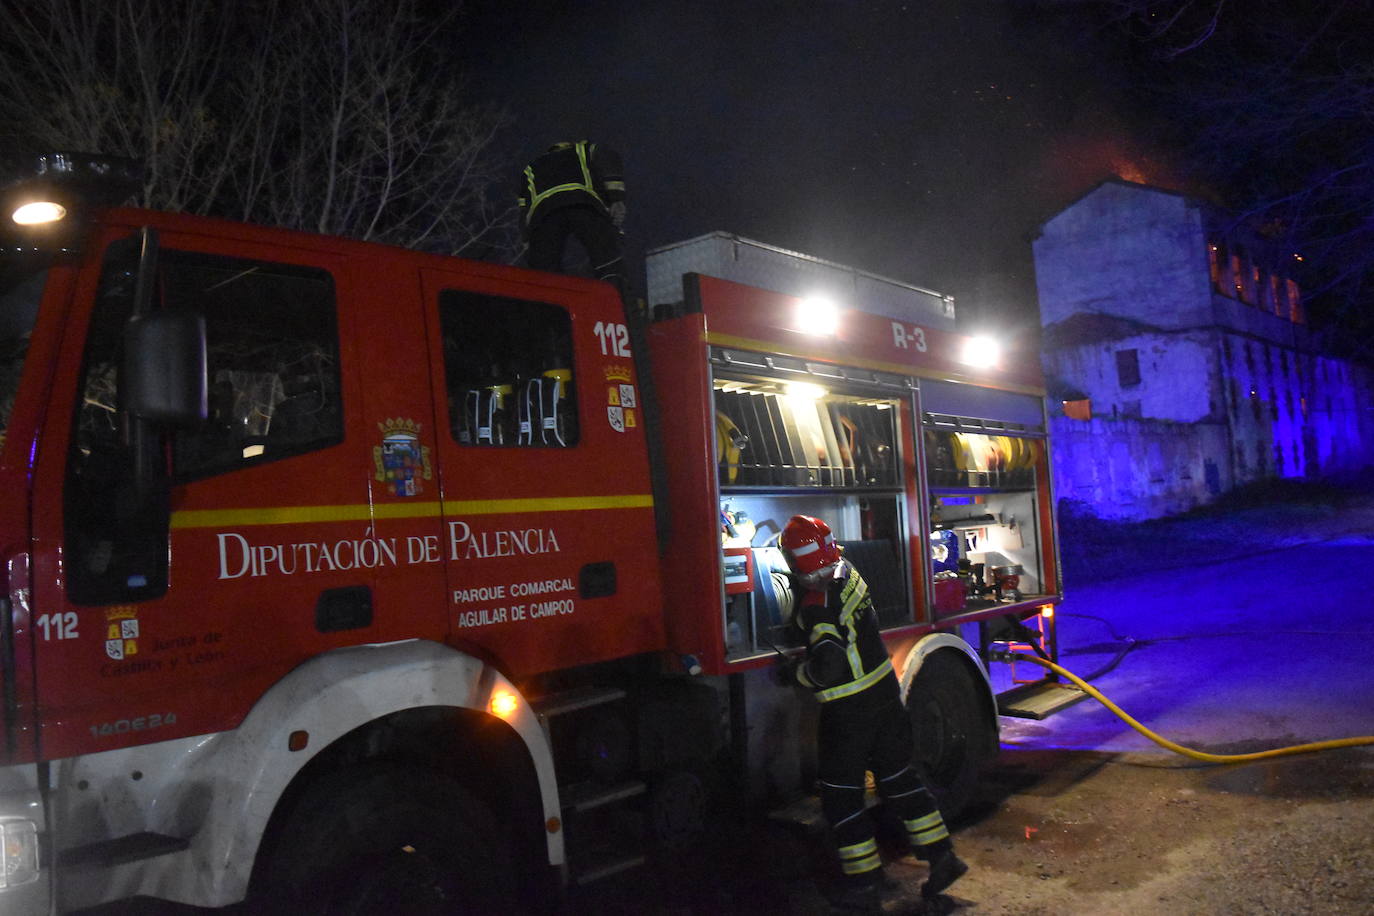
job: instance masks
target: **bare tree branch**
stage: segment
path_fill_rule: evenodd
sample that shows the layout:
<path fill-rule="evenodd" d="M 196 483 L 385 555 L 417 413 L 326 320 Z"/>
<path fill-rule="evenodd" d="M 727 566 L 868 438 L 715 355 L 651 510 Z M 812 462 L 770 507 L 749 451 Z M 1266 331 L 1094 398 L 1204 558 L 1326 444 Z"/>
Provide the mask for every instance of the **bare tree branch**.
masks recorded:
<path fill-rule="evenodd" d="M 499 163 L 493 161 L 494 140 L 511 119 L 500 111 L 468 101 L 437 39 L 450 20 L 420 17 L 417 0 L 257 0 L 165 0 L 157 5 L 135 0 L 0 0 L 8 28 L 0 35 L 0 136 L 9 148 L 90 150 L 140 158 L 147 171 L 140 204 L 452 252 L 473 247 L 512 254 L 515 240 L 513 208 L 486 186 L 504 184 Z"/>

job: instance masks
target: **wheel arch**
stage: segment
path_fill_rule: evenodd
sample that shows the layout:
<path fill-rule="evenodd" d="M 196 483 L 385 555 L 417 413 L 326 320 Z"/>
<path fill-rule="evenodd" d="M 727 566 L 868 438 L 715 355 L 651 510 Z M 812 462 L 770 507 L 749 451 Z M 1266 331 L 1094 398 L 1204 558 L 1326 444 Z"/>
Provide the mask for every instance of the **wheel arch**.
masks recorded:
<path fill-rule="evenodd" d="M 989 761 L 996 756 L 1000 745 L 1000 724 L 995 693 L 986 671 L 977 653 L 969 643 L 952 633 L 938 632 L 929 634 L 917 642 L 908 652 L 900 669 L 900 685 L 902 704 L 908 705 L 911 688 L 922 667 L 936 653 L 942 653 L 949 657 L 957 658 L 981 688 L 975 692 L 989 726 L 990 745 L 983 749 L 984 759 Z"/>
<path fill-rule="evenodd" d="M 422 764 L 463 778 L 479 779 L 481 797 L 505 806 L 504 812 L 541 827 L 542 847 L 550 865 L 563 864 L 563 834 L 543 832 L 541 823 L 560 812 L 551 748 L 533 710 L 504 676 L 480 660 L 439 643 L 415 640 L 397 643 L 346 648 L 313 658 L 281 679 L 261 697 L 237 729 L 208 738 L 212 745 L 185 774 L 212 787 L 211 804 L 189 850 L 199 867 L 188 870 L 199 887 L 184 887 L 172 897 L 216 907 L 245 899 L 261 853 L 270 854 L 275 828 L 310 781 L 363 760 L 392 759 Z M 495 690 L 507 690 L 519 700 L 516 710 L 502 721 L 486 711 Z M 302 731 L 309 735 L 305 749 L 290 751 L 291 735 Z"/>

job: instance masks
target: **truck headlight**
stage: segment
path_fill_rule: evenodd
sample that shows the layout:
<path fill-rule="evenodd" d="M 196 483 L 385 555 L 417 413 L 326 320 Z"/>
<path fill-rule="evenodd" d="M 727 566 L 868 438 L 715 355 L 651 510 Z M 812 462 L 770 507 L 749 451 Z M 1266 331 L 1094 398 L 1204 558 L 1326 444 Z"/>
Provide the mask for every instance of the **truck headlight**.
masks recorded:
<path fill-rule="evenodd" d="M 36 880 L 39 876 L 38 836 L 35 823 L 27 820 L 0 821 L 0 847 L 3 851 L 3 867 L 0 871 L 0 890 L 15 887 Z"/>
<path fill-rule="evenodd" d="M 65 218 L 67 211 L 65 207 L 53 201 L 44 200 L 26 203 L 16 208 L 13 212 L 11 217 L 16 224 L 28 226 L 57 222 Z"/>

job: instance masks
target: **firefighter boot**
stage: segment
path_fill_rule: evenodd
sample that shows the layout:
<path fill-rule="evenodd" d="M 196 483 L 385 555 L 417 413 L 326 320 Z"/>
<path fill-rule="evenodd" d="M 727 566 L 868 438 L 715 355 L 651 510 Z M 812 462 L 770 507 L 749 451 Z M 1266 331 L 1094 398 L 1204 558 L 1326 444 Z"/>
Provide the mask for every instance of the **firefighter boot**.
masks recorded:
<path fill-rule="evenodd" d="M 833 908 L 841 911 L 860 913 L 877 913 L 881 911 L 882 905 L 896 890 L 896 885 L 879 869 L 859 879 L 849 878 L 842 881 L 826 894 L 827 899 Z"/>
<path fill-rule="evenodd" d="M 929 875 L 921 890 L 922 897 L 928 899 L 937 896 L 967 872 L 968 866 L 954 852 L 951 846 L 947 846 L 931 858 Z"/>

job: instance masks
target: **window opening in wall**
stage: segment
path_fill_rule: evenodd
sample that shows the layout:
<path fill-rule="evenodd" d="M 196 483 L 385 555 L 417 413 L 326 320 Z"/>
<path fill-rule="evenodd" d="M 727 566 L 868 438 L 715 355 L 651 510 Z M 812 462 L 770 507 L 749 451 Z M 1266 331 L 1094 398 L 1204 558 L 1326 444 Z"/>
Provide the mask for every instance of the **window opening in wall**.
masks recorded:
<path fill-rule="evenodd" d="M 565 308 L 548 303 L 451 290 L 442 291 L 439 302 L 450 429 L 455 441 L 474 446 L 535 447 L 565 448 L 577 444 L 579 433 L 573 370 L 571 319 Z M 627 425 L 635 422 L 634 405 L 622 405 Z"/>
<path fill-rule="evenodd" d="M 1287 279 L 1285 283 L 1288 318 L 1295 323 L 1304 323 L 1305 319 L 1302 309 L 1298 284 L 1293 279 Z"/>
<path fill-rule="evenodd" d="M 1115 352 L 1118 380 L 1120 387 L 1124 388 L 1139 385 L 1141 381 L 1138 354 L 1138 349 L 1123 349 Z"/>

